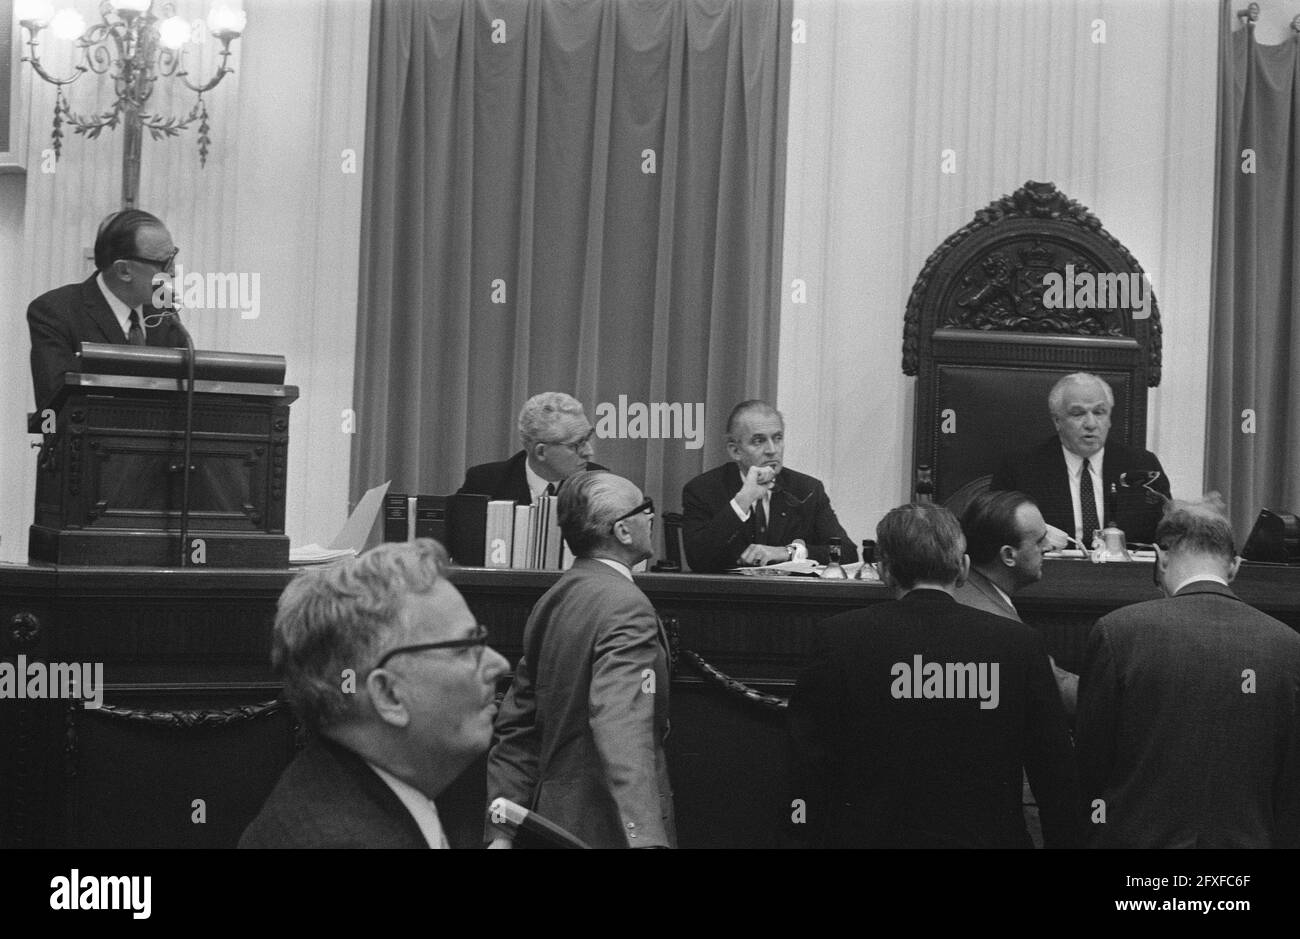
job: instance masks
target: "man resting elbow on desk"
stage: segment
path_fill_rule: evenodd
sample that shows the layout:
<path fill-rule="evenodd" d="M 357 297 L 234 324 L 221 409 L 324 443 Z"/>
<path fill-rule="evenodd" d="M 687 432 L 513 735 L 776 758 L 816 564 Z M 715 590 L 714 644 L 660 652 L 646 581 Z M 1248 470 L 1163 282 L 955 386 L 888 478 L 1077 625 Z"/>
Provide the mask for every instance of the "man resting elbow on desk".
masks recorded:
<path fill-rule="evenodd" d="M 740 566 L 758 566 L 806 558 L 826 563 L 831 538 L 838 537 L 843 545 L 841 560 L 846 563 L 857 561 L 857 552 L 837 518 L 824 487 L 818 479 L 783 467 L 784 424 L 782 415 L 764 401 L 752 400 L 739 403 L 728 418 L 727 447 L 731 461 L 691 479 L 683 489 L 683 534 L 687 562 L 695 572 L 717 572 Z"/>

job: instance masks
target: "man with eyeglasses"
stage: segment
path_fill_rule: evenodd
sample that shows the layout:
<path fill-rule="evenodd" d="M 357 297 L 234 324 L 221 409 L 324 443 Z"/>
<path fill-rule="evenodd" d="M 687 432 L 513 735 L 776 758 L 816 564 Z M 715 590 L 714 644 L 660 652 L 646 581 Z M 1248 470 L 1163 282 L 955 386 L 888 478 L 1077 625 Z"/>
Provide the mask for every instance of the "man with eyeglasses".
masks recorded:
<path fill-rule="evenodd" d="M 505 659 L 487 645 L 488 637 L 445 574 L 450 562 L 443 547 L 429 538 L 411 542 L 384 544 L 354 559 L 300 574 L 285 590 L 278 604 L 272 642 L 272 665 L 283 678 L 286 697 L 315 738 L 283 773 L 271 796 L 240 839 L 240 848 L 447 848 L 435 800 L 491 743 L 496 680 L 509 667 Z"/>
<path fill-rule="evenodd" d="M 604 466 L 590 461 L 594 451 L 594 429 L 587 419 L 582 404 L 570 395 L 559 392 L 545 392 L 530 398 L 520 411 L 517 425 L 523 449 L 507 460 L 470 467 L 458 493 L 486 494 L 495 500 L 512 500 L 521 505 L 529 505 L 541 496 L 557 494 L 562 483 L 567 477 L 584 470 L 605 470 Z"/>
<path fill-rule="evenodd" d="M 94 244 L 95 273 L 83 281 L 54 289 L 31 301 L 27 314 L 31 340 L 31 362 L 36 408 L 45 407 L 61 387 L 64 373 L 79 371 L 77 356 L 81 341 L 174 348 L 186 346 L 180 330 L 168 311 L 154 307 L 155 277 L 172 272 L 177 249 L 165 225 L 156 216 L 138 209 L 127 209 L 108 216 L 100 225 Z"/>
<path fill-rule="evenodd" d="M 606 472 L 583 472 L 570 477 L 559 496 L 559 522 L 576 560 L 534 607 L 524 630 L 524 651 L 496 721 L 494 744 L 488 758 L 488 804 L 500 796 L 529 808 L 595 848 L 676 846 L 675 823 L 664 741 L 668 731 L 670 673 L 667 640 L 652 604 L 632 579 L 631 567 L 652 554 L 654 506 L 632 482 Z M 492 822 L 490 815 L 486 835 L 490 847 L 513 847 L 513 832 Z"/>

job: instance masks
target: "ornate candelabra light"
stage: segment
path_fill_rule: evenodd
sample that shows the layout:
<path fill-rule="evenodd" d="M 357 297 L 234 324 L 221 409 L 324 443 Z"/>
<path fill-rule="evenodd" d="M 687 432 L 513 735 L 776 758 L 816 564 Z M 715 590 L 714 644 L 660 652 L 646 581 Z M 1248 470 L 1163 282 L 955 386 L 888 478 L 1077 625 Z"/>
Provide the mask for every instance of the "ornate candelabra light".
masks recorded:
<path fill-rule="evenodd" d="M 195 84 L 185 67 L 183 46 L 195 36 L 192 24 L 176 14 L 171 2 L 160 5 L 161 16 L 155 15 L 154 0 L 102 0 L 99 10 L 102 21 L 87 28 L 83 17 L 73 9 L 54 10 L 49 0 L 18 0 L 18 20 L 26 31 L 28 52 L 23 58 L 41 79 L 57 87 L 51 141 L 56 161 L 61 153 L 64 122 L 88 138 L 97 138 L 103 130 L 123 126 L 122 207 L 135 207 L 138 195 L 142 133 L 146 127 L 155 140 L 177 136 L 197 121 L 200 164 L 205 167 L 210 142 L 208 114 L 204 94 L 215 88 L 232 69 L 228 64 L 231 43 L 242 35 L 246 21 L 245 13 L 216 0 L 207 18 L 207 29 L 221 44 L 220 63 L 210 80 Z M 93 114 L 73 113 L 63 90 L 88 72 L 112 75 L 115 98 L 110 106 Z M 41 64 L 37 37 L 47 25 L 55 37 L 75 42 L 81 58 L 68 78 L 54 75 Z M 193 108 L 185 116 L 167 116 L 148 109 L 158 78 L 177 80 L 198 96 Z"/>

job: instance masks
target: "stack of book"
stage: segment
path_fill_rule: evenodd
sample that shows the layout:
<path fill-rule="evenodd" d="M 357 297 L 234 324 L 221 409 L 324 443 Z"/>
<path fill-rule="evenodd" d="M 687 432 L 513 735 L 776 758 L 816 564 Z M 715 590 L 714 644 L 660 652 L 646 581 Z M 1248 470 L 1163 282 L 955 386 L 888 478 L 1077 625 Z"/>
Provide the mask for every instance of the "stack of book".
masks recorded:
<path fill-rule="evenodd" d="M 421 495 L 411 496 L 399 493 L 386 496 L 384 514 L 384 537 L 386 541 L 402 541 L 425 537 L 436 539 L 444 544 L 456 565 L 475 567 L 563 570 L 572 565 L 573 558 L 562 538 L 557 515 L 557 496 L 544 496 L 530 506 L 518 505 L 511 500 L 491 500 L 487 495 L 457 494 L 446 496 Z"/>

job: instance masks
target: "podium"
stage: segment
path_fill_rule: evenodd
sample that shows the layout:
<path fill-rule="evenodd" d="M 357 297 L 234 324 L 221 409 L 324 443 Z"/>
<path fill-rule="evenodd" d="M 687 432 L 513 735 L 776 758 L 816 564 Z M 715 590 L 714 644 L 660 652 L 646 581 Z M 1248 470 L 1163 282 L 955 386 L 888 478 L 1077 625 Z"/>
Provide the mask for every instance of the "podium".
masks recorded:
<path fill-rule="evenodd" d="M 29 418 L 29 432 L 45 434 L 38 461 L 34 521 L 29 530 L 29 561 L 68 565 L 177 567 L 180 555 L 187 395 L 176 375 L 185 373 L 184 350 L 83 343 L 80 373 L 68 373 L 53 399 Z M 284 532 L 290 404 L 299 397 L 297 387 L 283 385 L 284 357 L 200 351 L 195 353 L 187 556 L 194 567 L 283 568 L 288 564 L 289 541 Z"/>

